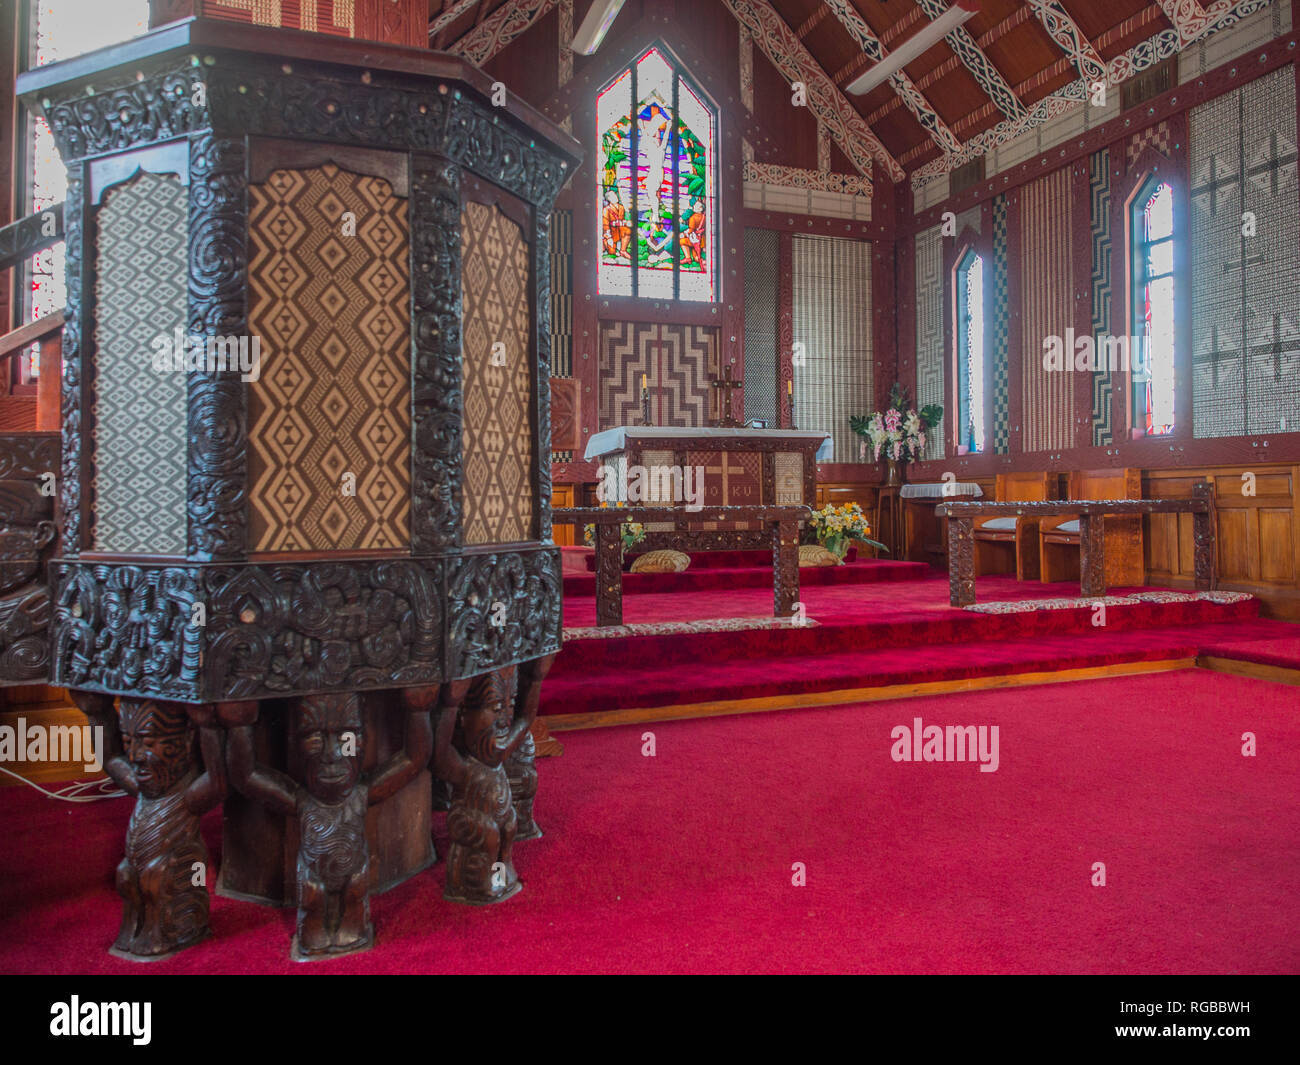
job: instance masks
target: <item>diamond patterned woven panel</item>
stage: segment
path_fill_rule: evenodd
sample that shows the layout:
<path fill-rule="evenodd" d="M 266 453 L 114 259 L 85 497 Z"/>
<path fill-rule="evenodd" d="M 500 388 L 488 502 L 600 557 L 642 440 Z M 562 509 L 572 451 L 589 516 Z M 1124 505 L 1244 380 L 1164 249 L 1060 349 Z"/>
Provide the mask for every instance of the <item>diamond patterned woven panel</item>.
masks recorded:
<path fill-rule="evenodd" d="M 1193 312 L 1193 434 L 1204 437 L 1295 431 L 1300 399 L 1300 252 L 1300 212 L 1297 207 L 1297 153 L 1294 73 L 1289 66 L 1193 109 L 1190 120 Z M 1243 235 L 1243 212 L 1255 215 L 1256 236 Z"/>
<path fill-rule="evenodd" d="M 466 201 L 461 214 L 463 317 L 462 323 L 463 455 L 463 524 L 465 544 L 518 542 L 535 538 L 530 360 L 533 352 L 529 306 L 529 248 L 518 225 L 498 208 Z"/>
<path fill-rule="evenodd" d="M 248 549 L 255 552 L 400 548 L 409 545 L 410 380 L 407 204 L 384 179 L 351 173 L 328 164 L 308 170 L 275 169 L 264 184 L 250 184 L 249 323 L 261 344 L 261 375 L 248 386 L 250 512 Z"/>
<path fill-rule="evenodd" d="M 94 429 L 95 548 L 107 552 L 182 555 L 186 552 L 187 400 L 186 375 L 182 372 L 155 372 L 151 364 L 153 338 L 169 337 L 185 325 L 187 305 L 187 190 L 176 176 L 141 173 L 125 184 L 108 191 L 97 213 L 98 243 L 95 328 L 96 364 L 91 406 Z"/>

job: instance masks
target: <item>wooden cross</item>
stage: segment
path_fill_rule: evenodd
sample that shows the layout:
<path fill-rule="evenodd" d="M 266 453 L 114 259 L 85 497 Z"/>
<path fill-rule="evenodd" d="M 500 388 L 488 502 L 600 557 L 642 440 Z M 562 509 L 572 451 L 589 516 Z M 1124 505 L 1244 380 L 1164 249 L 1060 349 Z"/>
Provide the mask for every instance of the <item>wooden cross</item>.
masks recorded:
<path fill-rule="evenodd" d="M 732 392 L 737 389 L 744 389 L 744 382 L 732 379 L 730 364 L 725 369 L 725 376 L 713 379 L 710 385 L 716 390 L 720 390 L 719 417 L 716 423 L 716 427 L 728 428 L 733 427 L 740 427 L 741 423 L 732 417 Z"/>

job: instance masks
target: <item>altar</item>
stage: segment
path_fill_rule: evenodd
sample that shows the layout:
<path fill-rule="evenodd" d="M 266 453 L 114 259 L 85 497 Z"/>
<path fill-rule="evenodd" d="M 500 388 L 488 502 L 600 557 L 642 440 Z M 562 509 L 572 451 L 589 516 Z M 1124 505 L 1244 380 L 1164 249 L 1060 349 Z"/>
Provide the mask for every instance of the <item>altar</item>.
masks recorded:
<path fill-rule="evenodd" d="M 585 459 L 599 463 L 598 496 L 603 503 L 653 507 L 676 507 L 694 511 L 721 506 L 763 506 L 816 505 L 816 464 L 833 459 L 833 442 L 825 431 L 733 428 L 620 426 L 593 435 L 588 442 Z M 763 523 L 755 521 L 701 521 L 676 528 L 673 523 L 647 523 L 644 550 L 767 549 L 771 536 Z"/>

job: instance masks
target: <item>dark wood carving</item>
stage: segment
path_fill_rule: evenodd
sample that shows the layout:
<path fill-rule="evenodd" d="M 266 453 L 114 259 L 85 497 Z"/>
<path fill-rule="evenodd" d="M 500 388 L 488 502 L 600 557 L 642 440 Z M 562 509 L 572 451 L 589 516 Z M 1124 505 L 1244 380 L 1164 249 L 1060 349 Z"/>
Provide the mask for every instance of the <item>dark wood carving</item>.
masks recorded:
<path fill-rule="evenodd" d="M 519 809 L 530 835 L 536 776 L 528 731 L 545 665 L 560 647 L 560 556 L 550 541 L 549 225 L 556 195 L 579 161 L 575 143 L 526 106 L 492 107 L 489 79 L 461 60 L 419 49 L 338 40 L 199 18 L 80 59 L 27 71 L 17 88 L 28 106 L 46 117 L 70 175 L 63 220 L 68 266 L 62 385 L 61 549 L 51 565 L 50 677 L 107 717 L 119 695 L 126 725 L 163 732 L 185 716 L 166 708 L 187 703 L 210 771 L 214 720 L 233 730 L 232 757 L 242 786 L 300 821 L 300 953 L 313 957 L 368 945 L 363 812 L 428 759 L 429 716 L 442 693 L 470 691 L 458 744 L 441 748 L 460 843 L 448 892 L 489 901 L 518 888 L 509 856 Z M 86 195 L 89 163 L 127 176 L 164 142 L 183 145 L 180 179 L 188 186 L 186 327 L 193 336 L 240 336 L 248 334 L 248 147 L 269 138 L 303 146 L 304 160 L 336 150 L 389 151 L 410 179 L 411 550 L 248 556 L 247 384 L 236 373 L 191 373 L 187 382 L 185 557 L 105 555 L 87 550 L 94 513 L 93 355 L 81 342 L 94 328 L 95 208 Z M 462 551 L 461 190 L 467 179 L 511 194 L 529 211 L 534 369 L 528 421 L 534 444 L 537 539 Z M 285 712 L 296 739 L 361 729 L 356 707 L 360 691 L 408 700 L 407 750 L 389 759 L 396 725 L 385 703 L 368 778 L 354 758 L 337 777 L 321 763 L 254 765 L 245 741 L 259 701 L 278 700 L 257 734 L 265 740 L 276 721 L 277 758 L 283 753 Z M 165 831 L 154 854 L 143 836 L 127 836 L 135 897 L 160 897 L 153 881 L 189 857 L 190 828 L 217 785 L 169 740 L 185 780 L 176 784 L 188 822 L 148 813 Z M 156 917 L 135 917 L 124 948 L 141 955 L 188 943 L 206 927 L 206 894 L 202 921 L 158 934 Z M 29 226 L 0 230 L 0 253 L 30 246 Z M 484 815 L 497 818 L 492 848 L 470 835 Z M 36 535 L 12 549 L 27 568 Z M 397 857 L 393 867 L 410 876 L 412 862 Z M 272 883 L 259 867 L 247 882 Z M 508 870 L 495 887 L 493 862 Z"/>
<path fill-rule="evenodd" d="M 937 516 L 948 518 L 950 601 L 951 606 L 964 606 L 975 602 L 974 518 L 986 516 L 1015 516 L 1019 517 L 1078 516 L 1081 520 L 1081 596 L 1102 596 L 1106 589 L 1104 520 L 1106 516 L 1135 516 L 1164 513 L 1189 513 L 1193 514 L 1197 587 L 1203 590 L 1211 587 L 1215 537 L 1211 486 L 1202 483 L 1195 486 L 1193 499 L 1141 499 L 998 502 L 971 501 L 940 504 L 936 509 Z"/>
<path fill-rule="evenodd" d="M 243 268 L 246 259 L 244 214 L 247 192 L 243 139 L 222 140 L 204 132 L 190 140 L 189 334 L 199 336 L 242 336 L 247 334 Z M 188 381 L 188 464 L 189 558 L 198 561 L 232 561 L 244 558 L 247 520 L 245 385 L 235 373 L 192 373 Z"/>
<path fill-rule="evenodd" d="M 533 835 L 540 835 L 532 819 L 532 801 L 535 794 L 535 771 L 527 754 L 522 763 L 515 758 L 519 749 L 530 737 L 529 729 L 536 715 L 540 685 L 553 660 L 553 655 L 516 667 L 508 667 L 442 687 L 435 745 L 435 772 L 451 784 L 452 794 L 447 824 L 450 839 L 445 895 L 448 900 L 477 905 L 504 901 L 522 888 L 512 861 L 513 846 L 520 824 L 515 804 L 522 799 Z M 530 772 L 533 778 L 516 797 L 506 765 L 512 763 L 521 782 Z"/>
<path fill-rule="evenodd" d="M 551 396 L 552 449 L 559 451 L 581 451 L 581 425 L 580 380 L 572 377 L 550 377 Z"/>
<path fill-rule="evenodd" d="M 520 741 L 506 764 L 513 802 L 517 818 L 516 842 L 540 838 L 543 834 L 535 819 L 534 804 L 538 788 L 538 773 L 535 765 L 536 749 L 534 734 L 542 682 L 553 664 L 555 656 L 550 655 L 521 665 L 518 671 L 518 693 L 512 723 L 522 720 L 527 722 Z"/>
<path fill-rule="evenodd" d="M 448 549 L 459 543 L 462 501 L 459 464 L 461 452 L 461 283 L 459 229 L 461 207 L 458 166 L 442 159 L 417 154 L 413 161 L 412 195 L 410 200 L 412 257 L 417 266 L 411 279 L 412 305 L 413 432 L 412 483 L 412 551 L 418 554 Z"/>
<path fill-rule="evenodd" d="M 637 506 L 610 508 L 558 508 L 552 513 L 555 523 L 595 525 L 595 559 L 598 626 L 622 625 L 622 548 L 619 527 L 626 522 L 675 524 L 674 531 L 648 534 L 640 546 L 645 546 L 653 535 L 654 546 L 689 552 L 699 537 L 728 537 L 733 531 L 697 532 L 684 527 L 702 522 L 759 521 L 767 527 L 754 534 L 758 539 L 757 546 L 770 548 L 772 555 L 775 617 L 793 616 L 799 597 L 798 548 L 800 524 L 811 516 L 806 506 L 741 506 L 707 507 L 693 513 L 681 507 Z"/>
<path fill-rule="evenodd" d="M 59 455 L 58 437 L 50 435 L 0 435 L 0 685 L 28 683 L 48 680 L 50 663 L 48 633 L 52 609 L 44 567 L 56 534 L 53 502 Z"/>
<path fill-rule="evenodd" d="M 196 728 L 184 706 L 164 701 L 121 699 L 114 719 L 111 697 L 74 692 L 74 699 L 95 725 L 103 727 L 106 771 L 136 802 L 127 831 L 125 855 L 117 869 L 116 884 L 123 901 L 123 921 L 111 953 L 136 961 L 158 961 L 209 936 L 208 853 L 199 830 L 199 818 L 223 799 L 226 785 L 222 730 L 209 724 Z"/>
<path fill-rule="evenodd" d="M 427 703 L 416 696 L 408 702 L 405 748 L 368 777 L 361 774 L 365 735 L 359 700 L 353 693 L 309 697 L 296 701 L 291 735 L 303 764 L 302 782 L 255 762 L 251 719 L 256 713 L 255 702 L 223 709 L 231 728 L 229 742 L 230 775 L 234 787 L 280 814 L 296 816 L 300 832 L 297 862 L 298 914 L 291 955 L 297 960 L 312 960 L 368 949 L 375 940 L 369 912 L 370 858 L 366 830 L 366 809 L 396 793 L 428 762 L 433 746 Z"/>

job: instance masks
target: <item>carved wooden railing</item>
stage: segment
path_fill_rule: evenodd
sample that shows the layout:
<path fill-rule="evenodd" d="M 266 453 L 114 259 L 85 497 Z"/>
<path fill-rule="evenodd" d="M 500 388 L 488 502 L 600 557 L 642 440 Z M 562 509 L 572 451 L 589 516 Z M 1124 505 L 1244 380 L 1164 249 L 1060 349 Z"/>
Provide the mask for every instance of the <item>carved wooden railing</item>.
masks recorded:
<path fill-rule="evenodd" d="M 54 479 L 60 467 L 60 411 L 61 343 L 65 315 L 60 311 L 0 335 L 0 372 L 11 378 L 10 360 L 38 343 L 42 373 L 38 378 L 34 429 L 0 434 L 0 686 L 40 684 L 49 678 L 49 650 L 46 635 L 51 612 L 47 568 L 56 537 L 54 506 Z M 0 273 L 16 267 L 63 239 L 63 204 L 0 228 Z"/>
<path fill-rule="evenodd" d="M 1215 529 L 1213 492 L 1210 483 L 1200 482 L 1193 486 L 1194 497 L 1190 499 L 1116 500 L 1071 500 L 1024 502 L 959 502 L 942 504 L 935 510 L 939 516 L 948 518 L 948 553 L 950 584 L 950 604 L 955 607 L 975 603 L 975 580 L 973 524 L 976 517 L 995 516 L 1076 516 L 1080 519 L 1081 597 L 1105 595 L 1105 519 L 1109 516 L 1135 516 L 1162 513 L 1190 513 L 1193 517 L 1194 572 L 1196 589 L 1209 590 L 1213 584 L 1215 558 Z"/>
<path fill-rule="evenodd" d="M 595 529 L 597 625 L 622 625 L 622 557 L 620 525 L 626 522 L 673 524 L 679 532 L 689 525 L 704 522 L 762 522 L 769 526 L 771 534 L 775 617 L 788 617 L 795 614 L 799 598 L 798 544 L 800 523 L 811 517 L 811 508 L 802 505 L 782 506 L 732 506 L 706 507 L 698 511 L 674 507 L 555 508 L 552 512 L 552 524 L 593 524 Z M 682 546 L 690 548 L 690 537 L 683 535 Z"/>

